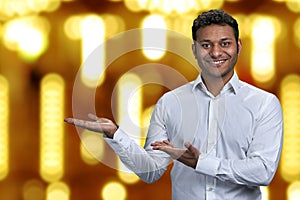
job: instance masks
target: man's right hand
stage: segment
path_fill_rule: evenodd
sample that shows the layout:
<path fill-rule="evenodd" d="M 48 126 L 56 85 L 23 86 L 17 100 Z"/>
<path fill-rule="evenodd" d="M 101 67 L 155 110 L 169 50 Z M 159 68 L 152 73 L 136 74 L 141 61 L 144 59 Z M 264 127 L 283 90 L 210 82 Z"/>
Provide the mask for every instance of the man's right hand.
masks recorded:
<path fill-rule="evenodd" d="M 65 118 L 64 121 L 70 124 L 92 131 L 100 133 L 104 133 L 107 137 L 112 138 L 113 138 L 114 134 L 118 128 L 118 127 L 115 123 L 110 120 L 106 118 L 100 118 L 93 114 L 88 114 L 88 117 L 93 121 L 88 121 L 79 119 L 71 118 Z"/>

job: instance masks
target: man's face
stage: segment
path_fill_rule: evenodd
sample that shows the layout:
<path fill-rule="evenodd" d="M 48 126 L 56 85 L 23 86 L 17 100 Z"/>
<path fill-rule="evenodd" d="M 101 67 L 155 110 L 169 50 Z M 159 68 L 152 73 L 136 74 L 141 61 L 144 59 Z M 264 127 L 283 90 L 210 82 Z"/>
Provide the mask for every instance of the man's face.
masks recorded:
<path fill-rule="evenodd" d="M 203 28 L 197 29 L 196 36 L 197 40 L 192 47 L 194 55 L 197 60 L 199 65 L 202 70 L 202 75 L 204 78 L 213 77 L 213 78 L 222 77 L 223 79 L 230 78 L 234 71 L 234 67 L 237 61 L 237 58 L 241 50 L 242 45 L 239 39 L 237 43 L 235 39 L 233 28 L 228 25 L 223 26 L 219 25 L 210 25 Z"/>

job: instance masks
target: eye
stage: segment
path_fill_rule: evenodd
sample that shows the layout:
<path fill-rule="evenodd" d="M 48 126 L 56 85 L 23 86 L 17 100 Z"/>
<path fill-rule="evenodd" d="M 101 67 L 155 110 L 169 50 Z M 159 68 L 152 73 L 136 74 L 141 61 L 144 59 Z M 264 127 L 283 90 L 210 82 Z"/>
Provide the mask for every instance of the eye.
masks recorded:
<path fill-rule="evenodd" d="M 202 43 L 201 46 L 205 49 L 207 49 L 211 47 L 212 46 L 208 43 Z"/>
<path fill-rule="evenodd" d="M 231 42 L 228 41 L 224 41 L 220 44 L 224 47 L 230 46 Z"/>

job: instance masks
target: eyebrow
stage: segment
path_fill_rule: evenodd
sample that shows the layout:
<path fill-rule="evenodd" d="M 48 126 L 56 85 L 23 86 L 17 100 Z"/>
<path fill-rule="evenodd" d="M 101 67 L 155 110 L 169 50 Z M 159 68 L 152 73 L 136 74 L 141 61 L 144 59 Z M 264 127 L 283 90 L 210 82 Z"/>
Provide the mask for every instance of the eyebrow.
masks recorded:
<path fill-rule="evenodd" d="M 210 40 L 204 39 L 197 42 L 202 42 L 200 43 L 205 42 L 212 42 Z M 219 41 L 234 40 L 231 38 L 223 38 Z"/>

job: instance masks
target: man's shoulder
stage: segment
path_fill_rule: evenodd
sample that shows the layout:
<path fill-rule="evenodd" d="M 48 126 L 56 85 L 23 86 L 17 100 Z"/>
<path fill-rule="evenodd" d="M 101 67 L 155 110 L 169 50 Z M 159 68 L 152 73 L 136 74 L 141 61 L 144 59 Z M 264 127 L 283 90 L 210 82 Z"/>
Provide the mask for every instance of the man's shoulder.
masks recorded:
<path fill-rule="evenodd" d="M 241 87 L 240 87 L 242 94 L 243 94 L 249 97 L 260 98 L 264 99 L 267 98 L 272 98 L 277 97 L 274 94 L 268 91 L 253 85 L 243 81 L 240 81 Z"/>

